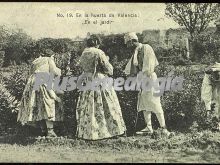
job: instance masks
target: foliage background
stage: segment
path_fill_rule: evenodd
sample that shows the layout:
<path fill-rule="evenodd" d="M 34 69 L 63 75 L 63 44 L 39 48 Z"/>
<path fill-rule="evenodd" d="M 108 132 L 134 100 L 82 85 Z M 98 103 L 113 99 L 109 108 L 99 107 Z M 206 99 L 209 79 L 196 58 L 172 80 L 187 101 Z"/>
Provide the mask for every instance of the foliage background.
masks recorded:
<path fill-rule="evenodd" d="M 31 61 L 35 58 L 38 53 L 48 48 L 52 49 L 56 54 L 56 62 L 65 75 L 68 62 L 71 70 L 71 74 L 75 76 L 79 75 L 81 70 L 77 65 L 77 61 L 85 46 L 85 42 L 75 42 L 68 38 L 60 39 L 44 38 L 36 41 L 32 39 L 20 30 L 8 33 L 3 29 L 1 33 L 5 35 L 1 39 L 6 42 L 1 45 L 2 51 L 0 58 L 0 64 L 3 66 L 0 70 L 0 92 L 1 96 L 0 101 L 0 133 L 16 132 L 19 124 L 16 121 L 16 115 L 17 103 L 21 98 L 23 90 L 27 80 Z M 160 64 L 156 71 L 158 77 L 163 76 L 167 76 L 169 71 L 174 70 L 174 76 L 183 75 L 185 79 L 184 83 L 184 87 L 182 91 L 171 91 L 165 92 L 161 98 L 162 104 L 165 114 L 168 129 L 182 132 L 186 132 L 210 128 L 210 122 L 206 117 L 203 103 L 201 102 L 200 91 L 203 75 L 196 72 L 202 69 L 207 65 L 217 60 L 218 56 L 216 55 L 219 51 L 219 47 L 215 40 L 210 40 L 210 34 L 203 34 L 195 40 L 194 47 L 197 58 L 193 63 L 180 58 L 179 59 L 162 62 L 160 57 L 168 57 L 172 55 L 178 55 L 176 50 L 169 49 L 169 50 L 159 47 L 154 48 L 156 54 L 159 60 Z M 110 61 L 114 68 L 114 77 L 125 76 L 122 72 L 130 56 L 129 52 L 124 43 L 123 34 L 117 34 L 108 36 L 100 35 L 102 42 L 101 49 L 110 57 Z M 135 127 L 137 115 L 136 109 L 137 97 L 137 92 L 130 92 L 122 91 L 117 93 L 121 106 L 123 115 L 128 131 L 127 133 L 131 135 L 135 130 L 139 130 L 144 127 L 143 114 L 138 115 L 139 120 Z M 78 95 L 78 91 L 74 91 L 66 92 L 63 97 L 65 114 L 65 121 L 57 126 L 60 130 L 64 130 L 64 133 L 74 135 L 76 130 L 75 109 Z M 158 126 L 158 122 L 153 114 L 153 124 L 156 129 Z M 137 34 L 141 41 L 143 35 Z M 196 65 L 200 59 L 201 63 Z"/>

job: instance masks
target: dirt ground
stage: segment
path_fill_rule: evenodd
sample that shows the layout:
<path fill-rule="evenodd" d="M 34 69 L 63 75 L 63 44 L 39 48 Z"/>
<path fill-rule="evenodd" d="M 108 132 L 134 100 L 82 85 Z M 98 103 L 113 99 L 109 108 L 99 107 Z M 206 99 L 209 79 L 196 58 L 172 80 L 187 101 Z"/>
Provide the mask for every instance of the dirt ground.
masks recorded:
<path fill-rule="evenodd" d="M 117 139 L 108 139 L 97 141 L 87 141 L 67 138 L 63 137 L 57 138 L 38 138 L 34 137 L 19 139 L 20 137 L 12 136 L 8 137 L 4 136 L 0 137 L 0 162 L 24 162 L 28 163 L 45 162 L 57 163 L 66 162 L 71 162 L 84 163 L 88 162 L 99 163 L 152 163 L 201 163 L 220 163 L 220 133 L 216 133 L 204 132 L 206 133 L 184 134 L 178 134 L 174 137 L 170 138 L 155 138 L 139 136 L 127 137 L 121 137 Z"/>
<path fill-rule="evenodd" d="M 207 158 L 203 158 L 204 153 L 200 151 L 197 151 L 192 154 L 188 154 L 183 152 L 179 152 L 179 150 L 172 150 L 168 152 L 164 153 L 152 151 L 153 152 L 140 150 L 139 149 L 125 150 L 120 151 L 116 150 L 104 149 L 101 150 L 97 149 L 77 149 L 73 148 L 48 146 L 47 147 L 41 146 L 27 146 L 9 145 L 11 146 L 5 145 L 0 145 L 0 162 L 24 162 L 28 163 L 45 162 L 57 163 L 66 162 L 73 162 L 84 163 L 88 162 L 99 163 L 112 163 L 110 162 L 119 163 L 155 163 L 175 162 L 204 163 L 215 163 L 220 162 L 218 156 L 212 155 Z"/>

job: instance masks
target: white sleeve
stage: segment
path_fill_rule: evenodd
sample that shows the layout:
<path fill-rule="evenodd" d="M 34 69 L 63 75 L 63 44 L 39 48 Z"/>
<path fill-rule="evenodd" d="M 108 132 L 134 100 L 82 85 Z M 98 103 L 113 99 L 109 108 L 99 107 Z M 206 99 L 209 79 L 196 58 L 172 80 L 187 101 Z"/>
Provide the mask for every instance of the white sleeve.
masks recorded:
<path fill-rule="evenodd" d="M 107 73 L 111 75 L 113 75 L 113 66 L 110 64 L 109 59 L 102 50 L 101 52 L 100 50 L 99 59 L 100 57 L 100 62 L 103 67 L 105 73 Z"/>
<path fill-rule="evenodd" d="M 57 66 L 56 68 L 56 65 L 53 59 L 51 58 L 50 57 L 48 61 L 49 63 L 49 68 L 50 72 L 54 73 L 55 75 L 60 76 L 61 74 L 61 68 L 60 70 Z"/>
<path fill-rule="evenodd" d="M 144 52 L 143 65 L 142 72 L 144 72 L 148 74 L 149 75 L 153 73 L 156 66 L 159 65 L 159 64 L 155 55 L 153 48 L 149 45 L 143 45 L 144 47 Z"/>

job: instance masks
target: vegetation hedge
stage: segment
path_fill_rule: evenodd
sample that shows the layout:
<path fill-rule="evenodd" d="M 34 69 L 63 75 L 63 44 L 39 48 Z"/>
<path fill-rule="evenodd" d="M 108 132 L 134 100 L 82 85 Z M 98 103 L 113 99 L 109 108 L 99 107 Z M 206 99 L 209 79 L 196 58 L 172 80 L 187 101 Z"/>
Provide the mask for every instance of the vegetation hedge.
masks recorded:
<path fill-rule="evenodd" d="M 184 81 L 183 90 L 179 91 L 166 91 L 161 98 L 162 105 L 165 113 L 166 121 L 168 128 L 172 130 L 183 131 L 191 131 L 210 128 L 211 121 L 206 117 L 205 113 L 204 104 L 201 102 L 200 91 L 203 75 L 198 75 L 196 71 L 205 66 L 201 65 L 178 65 L 178 63 L 160 62 L 160 64 L 156 70 L 158 77 L 163 76 L 167 76 L 170 71 L 174 71 L 174 76 L 183 75 L 185 79 Z M 0 111 L 1 115 L 0 124 L 2 130 L 4 124 L 4 130 L 12 129 L 16 130 L 16 114 L 12 113 L 16 106 L 13 102 L 13 99 L 7 99 L 6 93 L 10 94 L 15 100 L 20 101 L 28 76 L 28 72 L 30 68 L 30 64 L 24 64 L 16 66 L 9 66 L 1 69 L 0 79 L 3 85 L 1 85 L 1 95 L 6 97 L 1 97 L 0 102 Z M 59 67 L 62 65 L 63 74 L 66 74 L 68 62 L 70 62 L 69 66 L 71 70 L 71 74 L 76 76 L 80 74 L 81 70 L 77 65 L 77 61 L 85 46 L 84 42 L 78 43 L 73 43 L 68 39 L 40 39 L 31 51 L 34 52 L 33 59 L 37 52 L 39 52 L 43 49 L 50 48 L 54 50 L 56 54 L 56 62 Z M 117 34 L 119 35 L 100 36 L 103 41 L 100 48 L 110 57 L 110 61 L 114 67 L 114 78 L 121 76 L 124 77 L 123 70 L 128 60 L 131 56 L 131 54 L 124 43 L 123 34 Z M 137 125 L 136 122 L 137 114 L 136 110 L 137 98 L 137 92 L 121 91 L 117 92 L 125 122 L 128 130 L 128 134 L 132 134 L 136 130 L 143 128 L 145 124 L 143 120 L 143 114 L 139 113 L 138 117 L 139 119 Z M 78 95 L 78 91 L 74 90 L 75 91 L 66 92 L 63 97 L 65 116 L 64 128 L 68 134 L 74 134 L 76 127 L 75 112 Z M 160 48 L 155 48 L 155 52 L 158 57 L 165 56 L 169 56 L 168 52 Z M 158 122 L 154 115 L 153 118 L 154 128 L 158 127 Z"/>

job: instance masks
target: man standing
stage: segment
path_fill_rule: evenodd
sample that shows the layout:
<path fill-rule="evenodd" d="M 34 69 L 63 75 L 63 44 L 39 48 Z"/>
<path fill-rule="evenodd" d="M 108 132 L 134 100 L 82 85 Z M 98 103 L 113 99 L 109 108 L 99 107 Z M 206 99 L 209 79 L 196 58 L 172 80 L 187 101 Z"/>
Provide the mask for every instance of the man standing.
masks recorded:
<path fill-rule="evenodd" d="M 133 32 L 131 33 L 126 34 L 124 38 L 128 48 L 130 48 L 135 53 L 133 55 L 126 66 L 125 70 L 124 72 L 128 75 L 133 75 L 137 76 L 140 71 L 145 76 L 152 79 L 152 80 L 156 80 L 157 79 L 157 75 L 154 71 L 155 67 L 159 64 L 153 50 L 151 46 L 147 44 L 143 44 L 139 43 L 136 33 Z M 166 126 L 164 117 L 164 113 L 161 104 L 159 95 L 158 97 L 154 95 L 155 91 L 153 87 L 150 91 L 140 91 L 138 95 L 138 99 L 137 110 L 138 112 L 143 111 L 146 124 L 146 128 L 136 133 L 142 133 L 140 134 L 148 133 L 152 134 L 153 132 L 151 121 L 151 112 L 155 113 L 162 129 L 162 132 L 169 137 L 170 133 L 166 128 Z"/>

